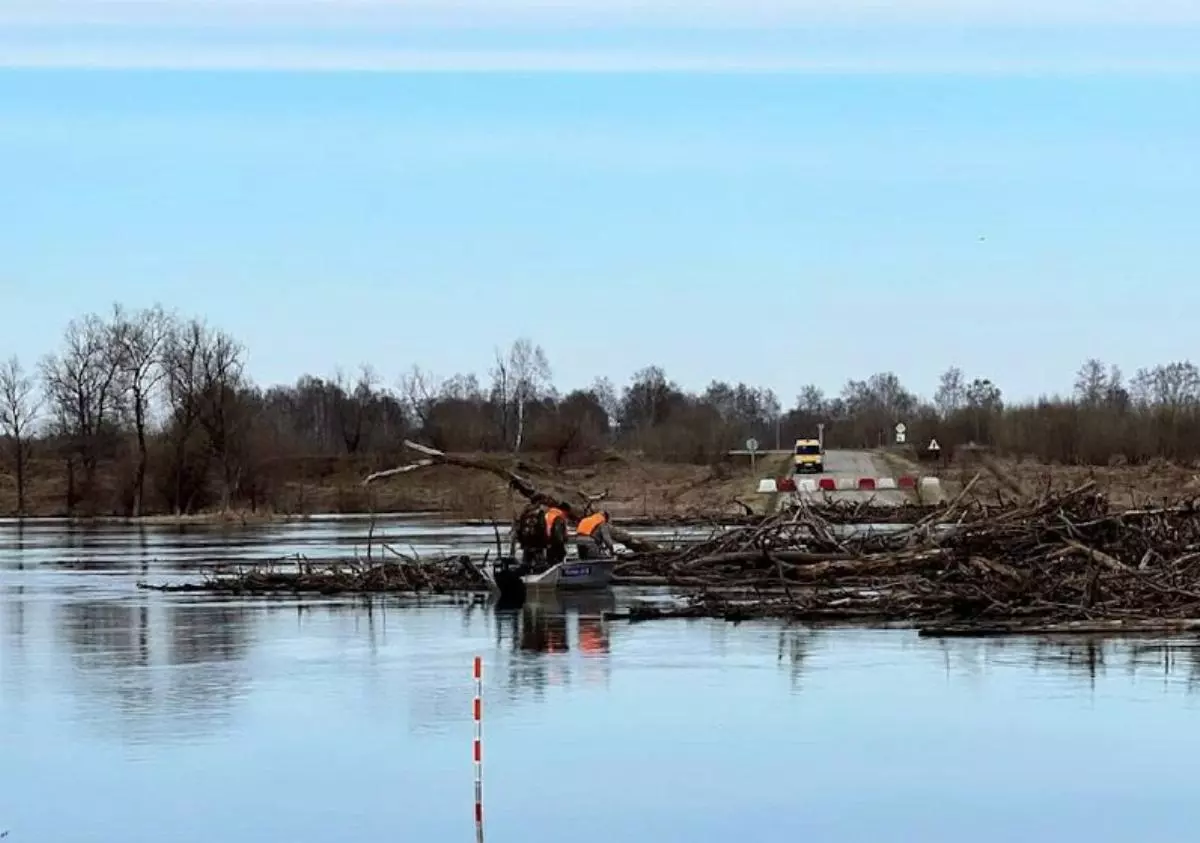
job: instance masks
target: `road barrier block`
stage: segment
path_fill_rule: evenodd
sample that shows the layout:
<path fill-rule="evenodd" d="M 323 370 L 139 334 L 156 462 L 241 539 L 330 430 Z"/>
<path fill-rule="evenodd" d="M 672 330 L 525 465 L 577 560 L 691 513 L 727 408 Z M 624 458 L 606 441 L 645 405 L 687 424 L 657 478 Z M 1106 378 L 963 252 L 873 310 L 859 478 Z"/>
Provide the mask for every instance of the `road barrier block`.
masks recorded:
<path fill-rule="evenodd" d="M 817 481 L 810 478 L 800 479 L 798 486 L 798 491 L 806 493 L 813 493 L 817 491 Z"/>
<path fill-rule="evenodd" d="M 784 477 L 776 479 L 776 488 L 778 492 L 796 492 L 796 483 L 794 479 L 790 477 Z"/>
<path fill-rule="evenodd" d="M 826 477 L 821 477 L 818 482 L 819 488 L 824 491 L 835 491 L 837 487 L 834 478 Z"/>
<path fill-rule="evenodd" d="M 766 494 L 779 491 L 776 479 L 770 478 L 759 480 L 758 488 L 758 492 Z"/>
<path fill-rule="evenodd" d="M 921 477 L 919 484 L 919 492 L 922 498 L 940 498 L 941 494 L 940 480 L 936 477 Z"/>
<path fill-rule="evenodd" d="M 912 476 L 901 476 L 898 480 L 898 487 L 904 489 L 911 489 L 916 487 L 916 479 Z"/>
<path fill-rule="evenodd" d="M 840 491 L 849 491 L 857 489 L 857 482 L 855 478 L 849 478 L 841 477 L 836 479 L 835 477 L 836 489 Z"/>
<path fill-rule="evenodd" d="M 896 480 L 892 478 L 878 478 L 876 482 L 876 488 L 882 490 L 893 490 L 897 488 Z"/>
<path fill-rule="evenodd" d="M 858 490 L 874 490 L 876 487 L 876 482 L 874 478 L 863 477 L 858 479 Z"/>

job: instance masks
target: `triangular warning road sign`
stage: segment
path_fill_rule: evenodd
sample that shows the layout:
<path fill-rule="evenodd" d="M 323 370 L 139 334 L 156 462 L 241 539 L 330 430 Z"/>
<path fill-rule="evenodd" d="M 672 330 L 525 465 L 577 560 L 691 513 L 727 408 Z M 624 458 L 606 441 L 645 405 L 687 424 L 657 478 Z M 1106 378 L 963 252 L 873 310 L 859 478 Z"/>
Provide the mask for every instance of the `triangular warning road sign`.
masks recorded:
<path fill-rule="evenodd" d="M 933 451 L 937 451 L 941 449 L 936 439 L 932 439 L 928 446 L 928 450 Z"/>

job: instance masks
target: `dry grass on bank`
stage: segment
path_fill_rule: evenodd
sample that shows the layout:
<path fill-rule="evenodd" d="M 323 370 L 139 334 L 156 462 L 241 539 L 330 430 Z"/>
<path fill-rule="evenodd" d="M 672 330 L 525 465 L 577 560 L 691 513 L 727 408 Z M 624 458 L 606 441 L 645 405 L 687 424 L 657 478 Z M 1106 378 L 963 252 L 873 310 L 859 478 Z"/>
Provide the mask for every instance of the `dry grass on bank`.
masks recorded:
<path fill-rule="evenodd" d="M 372 459 L 323 457 L 276 461 L 271 465 L 271 485 L 253 508 L 242 501 L 230 512 L 188 514 L 179 519 L 161 503 L 160 496 L 148 495 L 143 518 L 151 522 L 221 521 L 239 523 L 337 513 L 438 511 L 465 518 L 505 518 L 525 503 L 514 496 L 499 479 L 484 473 L 438 465 L 399 475 L 365 489 L 361 482 L 366 475 L 385 466 Z M 746 463 L 705 466 L 648 462 L 636 454 L 611 454 L 592 465 L 555 470 L 547 462 L 527 457 L 517 469 L 541 487 L 609 493 L 603 505 L 615 516 L 672 516 L 690 513 L 743 512 L 735 497 L 759 508 L 765 502 L 754 494 L 758 478 L 781 469 L 762 462 L 753 473 Z M 30 516 L 66 516 L 66 479 L 61 461 L 36 459 L 30 464 L 26 506 Z M 101 464 L 92 506 L 79 506 L 76 515 L 100 518 L 120 518 L 127 515 L 121 501 L 120 466 Z M 16 513 L 16 479 L 0 470 L 0 514 Z M 150 475 L 146 488 L 154 490 L 157 481 Z"/>
<path fill-rule="evenodd" d="M 1131 507 L 1200 495 L 1200 467 L 1174 464 L 1159 459 L 1140 465 L 1119 464 L 1100 466 L 1045 464 L 1034 460 L 995 456 L 985 449 L 961 451 L 947 464 L 917 463 L 908 455 L 890 450 L 881 453 L 895 472 L 916 473 L 939 477 L 948 494 L 953 495 L 979 473 L 971 494 L 978 499 L 995 501 L 1000 496 L 1022 495 L 1032 497 L 1052 492 L 1061 493 L 1090 481 L 1117 507 Z"/>

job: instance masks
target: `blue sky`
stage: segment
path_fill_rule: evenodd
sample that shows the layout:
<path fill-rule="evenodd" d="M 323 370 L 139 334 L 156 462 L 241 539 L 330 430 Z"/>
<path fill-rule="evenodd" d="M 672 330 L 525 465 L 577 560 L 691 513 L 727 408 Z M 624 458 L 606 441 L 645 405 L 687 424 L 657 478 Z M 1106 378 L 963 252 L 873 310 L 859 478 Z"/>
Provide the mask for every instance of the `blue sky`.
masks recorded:
<path fill-rule="evenodd" d="M 560 386 L 578 386 L 603 373 L 618 381 L 651 362 L 690 388 L 718 378 L 764 383 L 789 401 L 807 381 L 835 390 L 847 379 L 889 369 L 927 395 L 947 364 L 996 380 L 1012 398 L 1069 388 L 1078 362 L 1095 355 L 1127 368 L 1194 356 L 1200 258 L 1200 2 L 1055 3 L 918 0 L 908 5 L 712 0 L 687 17 L 668 0 L 533 1 L 263 0 L 2 0 L 0 21 L 0 285 L 7 307 L 0 352 L 31 360 L 52 349 L 68 318 L 118 301 L 204 315 L 248 344 L 251 373 L 266 383 L 369 361 L 391 382 L 414 362 L 442 373 L 487 369 L 494 347 L 526 334 L 545 346 Z"/>

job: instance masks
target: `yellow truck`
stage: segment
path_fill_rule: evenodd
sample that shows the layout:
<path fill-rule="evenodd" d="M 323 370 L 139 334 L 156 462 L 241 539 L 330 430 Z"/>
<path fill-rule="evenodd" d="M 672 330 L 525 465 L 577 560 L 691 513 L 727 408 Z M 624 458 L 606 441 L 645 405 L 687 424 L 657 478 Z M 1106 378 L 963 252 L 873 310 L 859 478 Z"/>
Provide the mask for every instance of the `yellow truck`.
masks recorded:
<path fill-rule="evenodd" d="M 819 440 L 811 439 L 798 439 L 795 445 L 793 472 L 797 474 L 811 472 L 820 474 L 824 471 L 822 446 Z"/>

